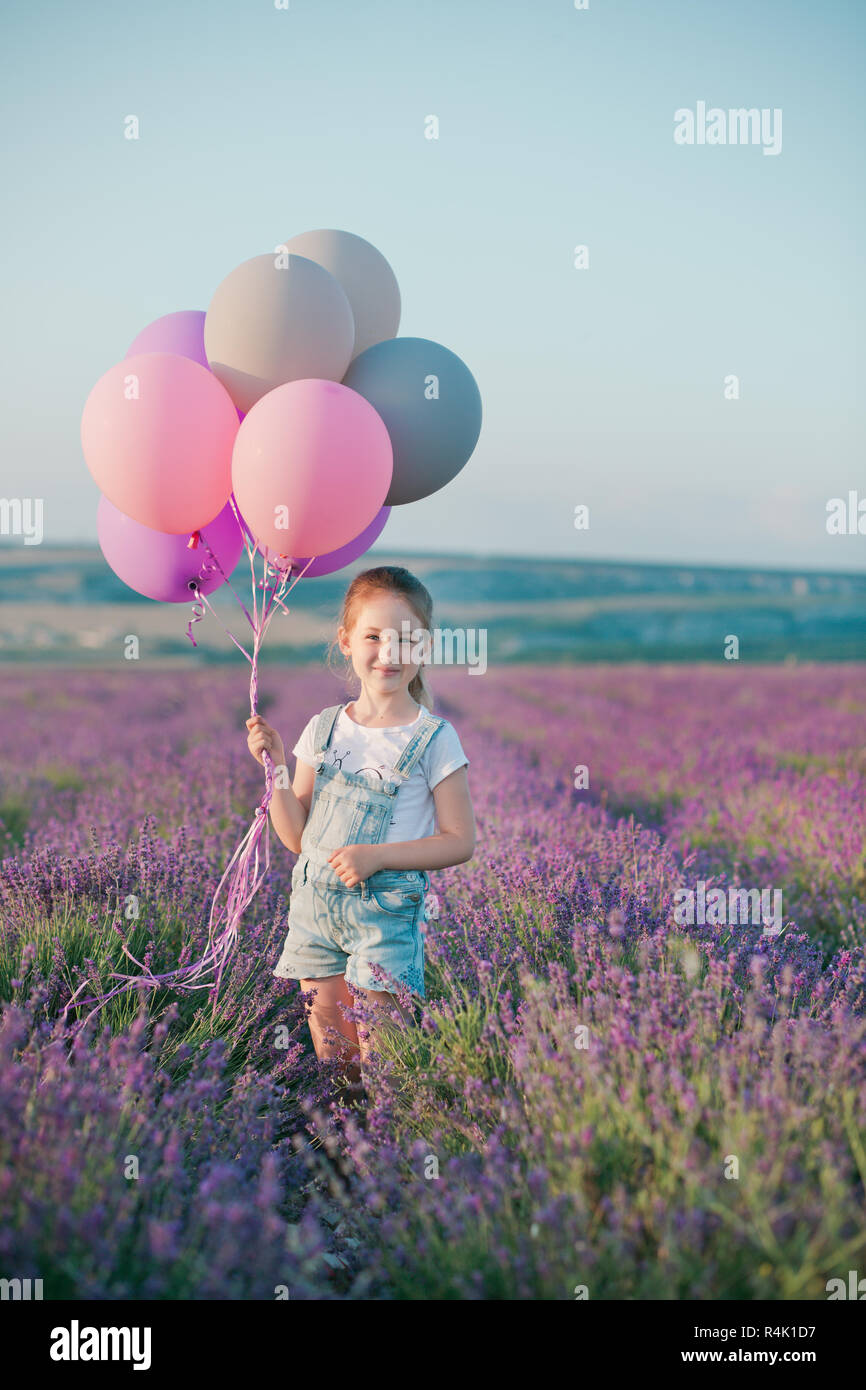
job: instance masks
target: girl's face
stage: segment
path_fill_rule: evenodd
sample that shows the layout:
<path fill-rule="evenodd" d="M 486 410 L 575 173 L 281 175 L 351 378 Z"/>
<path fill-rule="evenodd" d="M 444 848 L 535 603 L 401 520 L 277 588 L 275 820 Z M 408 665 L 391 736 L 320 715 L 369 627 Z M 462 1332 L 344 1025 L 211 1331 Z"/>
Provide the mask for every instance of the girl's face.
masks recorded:
<path fill-rule="evenodd" d="M 391 694 L 407 689 L 421 662 L 420 643 L 417 636 L 423 625 L 406 599 L 397 595 L 383 593 L 366 601 L 359 611 L 351 632 L 340 626 L 338 633 L 340 652 L 350 657 L 355 674 L 372 694 Z"/>

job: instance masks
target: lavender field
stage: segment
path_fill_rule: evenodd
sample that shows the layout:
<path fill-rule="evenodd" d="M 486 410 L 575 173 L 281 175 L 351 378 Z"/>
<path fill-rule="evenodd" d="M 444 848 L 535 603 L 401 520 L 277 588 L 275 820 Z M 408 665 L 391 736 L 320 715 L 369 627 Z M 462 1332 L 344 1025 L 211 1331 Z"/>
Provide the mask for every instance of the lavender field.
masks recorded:
<path fill-rule="evenodd" d="M 283 940 L 293 857 L 271 833 L 271 874 L 248 911 L 234 967 L 213 1012 L 207 997 L 127 993 L 82 1031 L 61 1016 L 73 990 L 87 979 L 95 991 L 126 966 L 121 946 L 165 971 L 201 953 L 212 893 L 262 794 L 262 774 L 247 752 L 244 669 L 0 671 L 0 997 L 0 1275 L 42 1279 L 46 1299 L 827 1299 L 827 1281 L 866 1268 L 866 690 L 862 665 L 505 666 L 480 674 L 434 669 L 435 710 L 453 721 L 466 750 L 479 836 L 473 862 L 431 874 L 440 911 L 427 930 L 427 1000 L 411 1030 L 396 1019 L 382 1035 L 365 1120 L 335 1102 L 332 1079 L 314 1057 L 296 984 L 270 975 Z M 260 709 L 292 745 L 311 713 L 353 693 L 321 670 L 268 668 L 260 674 Z M 732 919 L 737 891 L 765 890 L 780 920 Z M 709 903 L 718 908 L 681 919 L 684 894 Z"/>

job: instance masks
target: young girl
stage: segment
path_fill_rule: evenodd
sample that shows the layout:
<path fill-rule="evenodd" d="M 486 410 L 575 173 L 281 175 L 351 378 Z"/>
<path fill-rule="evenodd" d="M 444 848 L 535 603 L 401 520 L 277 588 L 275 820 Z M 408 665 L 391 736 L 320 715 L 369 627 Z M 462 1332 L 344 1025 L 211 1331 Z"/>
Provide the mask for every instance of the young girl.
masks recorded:
<path fill-rule="evenodd" d="M 419 627 L 432 637 L 432 598 L 422 583 L 402 567 L 382 566 L 357 574 L 346 591 L 336 643 L 362 685 L 357 698 L 312 716 L 292 750 L 297 759 L 293 788 L 275 788 L 269 811 L 278 837 L 299 858 L 293 870 L 287 937 L 274 976 L 299 980 L 301 991 L 317 991 L 307 1019 L 318 1058 L 342 1057 L 348 1084 L 359 1090 L 370 1037 L 344 1018 L 340 1005 L 352 1006 L 347 981 L 376 1007 L 398 1007 L 395 995 L 383 989 L 370 970 L 374 961 L 418 996 L 424 998 L 424 954 L 421 927 L 429 870 L 467 862 L 475 851 L 475 825 L 467 778 L 468 761 L 452 724 L 431 714 L 432 703 L 416 647 Z M 261 764 L 265 748 L 277 766 L 285 764 L 285 750 L 279 735 L 259 714 L 247 720 L 249 750 Z M 330 1025 L 340 1037 L 334 1044 L 325 1036 Z"/>

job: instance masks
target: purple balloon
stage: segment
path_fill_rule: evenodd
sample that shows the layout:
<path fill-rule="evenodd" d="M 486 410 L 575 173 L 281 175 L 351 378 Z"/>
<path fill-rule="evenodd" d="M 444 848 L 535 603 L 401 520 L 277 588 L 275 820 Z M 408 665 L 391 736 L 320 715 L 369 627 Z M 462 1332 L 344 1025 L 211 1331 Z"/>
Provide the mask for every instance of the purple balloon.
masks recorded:
<path fill-rule="evenodd" d="M 167 352 L 186 357 L 209 369 L 204 347 L 204 333 L 205 311 L 187 310 L 167 314 L 152 322 L 137 335 L 125 356 L 129 357 L 140 353 Z"/>
<path fill-rule="evenodd" d="M 335 572 L 355 560 L 369 548 L 382 532 L 392 509 L 385 505 L 360 534 L 338 549 L 323 554 L 315 558 L 304 574 L 302 578 L 320 577 Z M 291 569 L 292 577 L 297 576 L 308 562 L 309 557 L 299 559 L 292 557 L 278 556 L 268 550 L 268 547 L 257 542 L 259 551 L 272 563 L 280 569 Z"/>
<path fill-rule="evenodd" d="M 189 548 L 190 535 L 164 533 L 145 526 L 124 514 L 102 494 L 97 509 L 98 542 L 109 566 L 128 587 L 149 598 L 162 602 L 192 603 L 194 596 L 189 583 L 196 580 L 203 594 L 210 594 L 224 582 L 223 574 L 213 568 L 206 548 L 201 539 L 196 548 Z M 243 537 L 231 507 L 231 502 L 227 502 L 221 513 L 196 533 L 206 541 L 226 576 L 230 576 L 238 562 L 243 546 Z"/>
<path fill-rule="evenodd" d="M 170 313 L 155 320 L 139 333 L 124 356 L 128 358 L 139 353 L 168 352 L 185 357 L 210 370 L 204 347 L 204 333 L 205 311 L 189 310 Z M 239 420 L 244 420 L 244 413 L 238 410 Z"/>

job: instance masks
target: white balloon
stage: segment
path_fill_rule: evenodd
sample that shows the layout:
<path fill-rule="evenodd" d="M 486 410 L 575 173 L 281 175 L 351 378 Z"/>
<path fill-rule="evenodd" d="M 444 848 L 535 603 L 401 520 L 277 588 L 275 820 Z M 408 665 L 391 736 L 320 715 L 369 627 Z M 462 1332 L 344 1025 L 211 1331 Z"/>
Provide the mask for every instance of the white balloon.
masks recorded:
<path fill-rule="evenodd" d="M 355 322 L 355 338 L 352 359 L 374 344 L 396 336 L 400 322 L 401 302 L 399 287 L 394 273 L 385 257 L 370 243 L 356 234 L 334 229 L 320 229 L 299 234 L 285 242 L 288 251 L 309 258 L 327 269 L 341 284 L 350 302 Z"/>
<path fill-rule="evenodd" d="M 246 413 L 261 398 L 276 387 L 297 380 L 315 378 L 340 382 L 351 360 L 354 341 L 354 322 L 350 303 L 340 283 L 315 260 L 284 252 L 257 256 L 236 267 L 215 290 L 204 321 L 204 346 L 210 369 L 227 390 L 237 408 Z"/>

